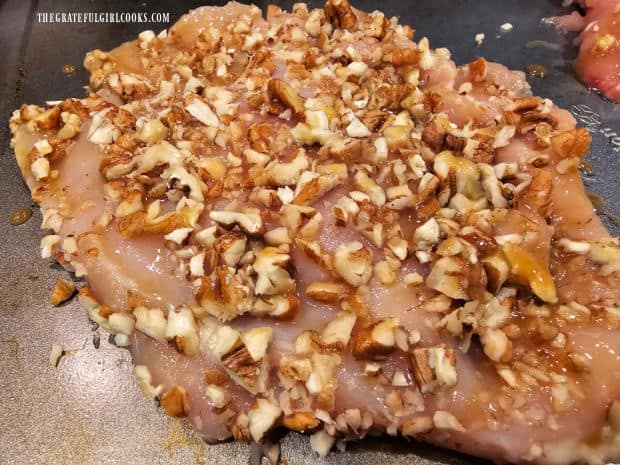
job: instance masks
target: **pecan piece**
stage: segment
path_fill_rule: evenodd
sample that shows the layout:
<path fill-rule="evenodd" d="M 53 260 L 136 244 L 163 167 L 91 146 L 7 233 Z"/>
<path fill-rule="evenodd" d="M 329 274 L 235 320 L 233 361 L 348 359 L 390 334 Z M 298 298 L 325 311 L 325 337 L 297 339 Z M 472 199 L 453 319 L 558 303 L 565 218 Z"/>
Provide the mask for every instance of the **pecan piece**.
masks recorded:
<path fill-rule="evenodd" d="M 186 417 L 189 412 L 189 404 L 187 394 L 185 389 L 178 385 L 173 385 L 170 389 L 163 394 L 160 400 L 161 405 L 169 416 L 176 417 Z"/>
<path fill-rule="evenodd" d="M 298 114 L 302 114 L 305 110 L 305 108 L 303 100 L 291 86 L 286 81 L 276 78 L 272 78 L 268 84 L 268 90 L 269 94 L 272 98 L 276 98 L 293 111 Z"/>
<path fill-rule="evenodd" d="M 304 432 L 310 429 L 314 429 L 319 425 L 319 421 L 313 413 L 309 411 L 301 411 L 287 416 L 283 418 L 282 423 L 288 429 L 300 432 Z"/>
<path fill-rule="evenodd" d="M 442 150 L 444 143 L 446 139 L 446 135 L 444 130 L 439 128 L 437 124 L 432 122 L 425 127 L 422 133 L 422 141 L 426 143 L 434 152 L 439 152 Z"/>
<path fill-rule="evenodd" d="M 465 147 L 467 143 L 466 138 L 457 136 L 451 134 L 447 134 L 445 138 L 444 144 L 447 149 L 456 152 L 462 152 Z"/>
<path fill-rule="evenodd" d="M 235 373 L 246 383 L 249 385 L 254 385 L 258 377 L 262 363 L 262 361 L 255 361 L 251 356 L 245 344 L 240 343 L 238 346 L 222 357 L 221 361 L 224 366 Z"/>
<path fill-rule="evenodd" d="M 324 8 L 325 15 L 335 29 L 342 29 L 353 30 L 357 28 L 358 20 L 348 0 L 328 0 L 325 5 Z"/>
<path fill-rule="evenodd" d="M 411 93 L 412 89 L 409 84 L 401 84 L 393 85 L 385 83 L 378 86 L 371 96 L 367 106 L 368 110 L 372 110 L 383 109 L 395 111 L 399 110 L 401 106 L 400 102 L 402 101 Z"/>
<path fill-rule="evenodd" d="M 536 125 L 542 123 L 546 123 L 554 129 L 558 128 L 558 121 L 553 115 L 534 110 L 522 112 L 520 126 L 523 127 L 527 127 L 530 125 Z"/>
<path fill-rule="evenodd" d="M 61 304 L 71 298 L 76 291 L 75 285 L 72 281 L 64 279 L 58 279 L 51 295 L 51 301 L 52 305 L 57 306 Z"/>
<path fill-rule="evenodd" d="M 249 127 L 248 134 L 250 142 L 251 148 L 259 152 L 264 153 L 268 152 L 269 148 L 271 144 L 271 140 L 272 126 L 267 123 L 254 123 Z"/>
<path fill-rule="evenodd" d="M 515 98 L 511 110 L 517 113 L 534 110 L 538 107 L 541 102 L 539 98 L 533 97 L 523 97 L 521 98 Z"/>
<path fill-rule="evenodd" d="M 368 110 L 361 118 L 362 123 L 372 132 L 377 131 L 385 122 L 389 116 L 389 113 L 379 110 Z"/>
<path fill-rule="evenodd" d="M 518 202 L 522 202 L 530 208 L 542 215 L 545 214 L 550 203 L 553 185 L 553 174 L 547 170 L 538 168 L 534 168 L 532 172 L 532 178 L 529 185 L 521 194 L 517 199 Z"/>
<path fill-rule="evenodd" d="M 574 128 L 551 137 L 551 146 L 554 152 L 564 158 L 581 157 L 588 153 L 590 143 L 592 138 L 589 132 L 586 128 Z"/>
<path fill-rule="evenodd" d="M 455 368 L 456 360 L 454 349 L 442 346 L 426 348 L 416 348 L 410 355 L 410 361 L 414 374 L 416 380 L 422 392 L 432 392 L 448 388 L 454 386 L 457 381 L 457 373 Z"/>
<path fill-rule="evenodd" d="M 418 63 L 422 54 L 422 53 L 419 49 L 407 48 L 397 48 L 392 51 L 392 63 L 397 66 L 410 65 L 414 65 Z"/>
<path fill-rule="evenodd" d="M 472 82 L 481 82 L 485 81 L 487 73 L 487 62 L 484 58 L 480 57 L 474 61 L 469 64 L 469 69 L 470 75 Z"/>

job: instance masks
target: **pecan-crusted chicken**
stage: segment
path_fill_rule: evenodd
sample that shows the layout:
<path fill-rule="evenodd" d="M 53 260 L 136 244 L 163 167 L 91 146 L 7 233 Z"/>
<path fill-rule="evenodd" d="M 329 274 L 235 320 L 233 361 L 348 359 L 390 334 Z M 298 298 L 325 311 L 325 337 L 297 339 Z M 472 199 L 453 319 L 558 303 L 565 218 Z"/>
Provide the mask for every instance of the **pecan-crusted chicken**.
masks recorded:
<path fill-rule="evenodd" d="M 329 0 L 323 9 L 310 10 L 298 3 L 289 14 L 272 5 L 265 20 L 257 7 L 236 4 L 196 9 L 160 35 L 149 31 L 109 52 L 94 50 L 84 60 L 90 74 L 90 95 L 44 108 L 26 104 L 12 116 L 13 145 L 22 173 L 43 213 L 42 258 L 51 257 L 90 283 L 77 294 L 90 317 L 131 351 L 139 384 L 146 395 L 157 398 L 168 415 L 188 418 L 208 440 L 227 439 L 262 442 L 274 427 L 310 432 L 313 449 L 324 455 L 336 443 L 382 432 L 422 440 L 500 461 L 564 464 L 577 461 L 595 464 L 620 457 L 620 247 L 600 223 L 583 189 L 577 166 L 588 151 L 590 134 L 549 100 L 531 96 L 523 75 L 481 58 L 457 68 L 446 49 L 430 50 L 428 39 L 413 40 L 414 30 L 376 12 L 368 14 L 352 8 L 346 0 Z"/>

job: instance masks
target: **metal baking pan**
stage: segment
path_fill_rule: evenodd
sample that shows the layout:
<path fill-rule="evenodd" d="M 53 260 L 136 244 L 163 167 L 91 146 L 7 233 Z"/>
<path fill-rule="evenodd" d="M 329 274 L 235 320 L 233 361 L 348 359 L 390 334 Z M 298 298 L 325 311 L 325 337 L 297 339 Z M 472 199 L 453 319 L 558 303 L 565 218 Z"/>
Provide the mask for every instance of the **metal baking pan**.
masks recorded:
<path fill-rule="evenodd" d="M 0 65 L 0 118 L 3 122 L 0 137 L 0 238 L 0 445 L 0 464 L 150 464 L 242 464 L 248 461 L 250 446 L 234 443 L 207 445 L 183 423 L 165 416 L 155 405 L 142 397 L 133 380 L 129 353 L 110 344 L 102 332 L 99 348 L 93 345 L 94 332 L 87 318 L 75 301 L 56 309 L 47 302 L 55 280 L 66 275 L 61 268 L 38 259 L 40 213 L 19 227 L 9 225 L 8 216 L 14 208 L 31 206 L 30 195 L 22 180 L 10 149 L 7 122 L 12 110 L 25 102 L 42 104 L 46 100 L 83 95 L 88 74 L 80 67 L 85 53 L 92 48 L 109 49 L 147 29 L 161 30 L 172 23 L 96 24 L 54 24 L 37 22 L 37 12 L 168 12 L 173 23 L 185 11 L 200 5 L 195 1 L 148 1 L 129 3 L 118 0 L 93 1 L 61 0 L 5 0 L 0 3 L 0 39 L 2 58 Z M 553 99 L 558 105 L 570 110 L 594 135 L 589 159 L 594 174 L 585 178 L 588 189 L 606 200 L 603 219 L 614 234 L 620 233 L 613 216 L 620 213 L 620 189 L 616 188 L 620 173 L 620 117 L 620 107 L 585 89 L 572 73 L 569 59 L 576 54 L 572 39 L 541 23 L 541 18 L 563 12 L 559 1 L 537 0 L 498 2 L 494 0 L 364 0 L 353 3 L 364 10 L 379 9 L 416 28 L 416 37 L 429 36 L 433 47 L 449 47 L 457 63 L 466 63 L 481 55 L 515 69 L 524 69 L 530 64 L 542 64 L 550 71 L 545 78 L 529 78 L 535 94 Z M 481 462 L 452 452 L 399 439 L 376 438 L 349 445 L 345 453 L 336 452 L 321 460 L 311 452 L 307 439 L 291 433 L 282 441 L 282 457 L 291 464 L 329 463 L 434 464 L 468 464 Z M 61 343 L 69 352 L 55 369 L 48 365 L 48 354 L 53 343 Z M 557 45 L 528 48 L 535 39 Z M 485 41 L 478 47 L 474 41 L 476 33 L 485 33 Z M 76 73 L 63 73 L 63 65 L 76 65 Z M 514 26 L 508 33 L 499 28 L 507 21 Z M 280 4 L 289 9 L 293 2 L 285 1 Z M 267 2 L 258 2 L 264 10 Z"/>

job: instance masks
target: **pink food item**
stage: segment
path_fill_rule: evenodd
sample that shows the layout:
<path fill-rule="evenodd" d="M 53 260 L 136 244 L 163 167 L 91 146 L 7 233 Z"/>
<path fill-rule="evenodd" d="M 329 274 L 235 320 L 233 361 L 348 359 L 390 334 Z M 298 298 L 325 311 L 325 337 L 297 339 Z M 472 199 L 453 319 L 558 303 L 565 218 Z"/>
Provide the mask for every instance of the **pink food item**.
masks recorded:
<path fill-rule="evenodd" d="M 586 10 L 586 15 L 582 16 L 577 11 L 562 17 L 556 17 L 551 19 L 553 23 L 570 31 L 581 32 L 578 39 L 580 46 L 579 52 L 575 65 L 577 73 L 587 85 L 596 89 L 612 100 L 620 101 L 620 0 L 586 0 L 582 3 Z"/>
<path fill-rule="evenodd" d="M 381 432 L 429 442 L 489 459 L 550 464 L 599 463 L 620 458 L 620 246 L 604 229 L 583 189 L 578 167 L 589 146 L 590 134 L 550 101 L 532 96 L 523 74 L 481 59 L 457 68 L 446 49 L 432 50 L 426 37 L 413 42 L 413 30 L 378 12 L 368 14 L 351 7 L 346 0 L 329 0 L 322 10 L 297 4 L 291 14 L 271 6 L 265 20 L 257 7 L 236 4 L 195 9 L 159 36 L 149 31 L 111 51 L 90 51 L 84 62 L 91 74 L 89 96 L 42 108 L 27 104 L 16 110 L 10 122 L 18 165 L 43 213 L 42 257 L 52 257 L 90 284 L 77 294 L 89 316 L 131 351 L 140 388 L 171 416 L 188 418 L 207 440 L 264 441 L 274 427 L 312 432 L 311 445 L 320 454 L 327 454 L 337 440 L 350 440 Z M 55 302 L 74 291 L 66 282 L 58 286 Z"/>

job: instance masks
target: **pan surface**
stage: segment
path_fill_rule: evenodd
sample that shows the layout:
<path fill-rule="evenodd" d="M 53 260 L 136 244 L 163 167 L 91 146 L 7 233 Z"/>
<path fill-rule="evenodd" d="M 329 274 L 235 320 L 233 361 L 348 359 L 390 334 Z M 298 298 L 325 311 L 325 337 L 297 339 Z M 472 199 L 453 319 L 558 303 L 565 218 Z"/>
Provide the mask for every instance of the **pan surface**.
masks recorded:
<path fill-rule="evenodd" d="M 110 344 L 104 332 L 95 331 L 75 300 L 55 309 L 49 303 L 49 294 L 57 278 L 66 277 L 64 270 L 38 258 L 40 214 L 36 208 L 32 219 L 20 226 L 10 226 L 8 216 L 15 208 L 31 206 L 30 194 L 23 183 L 9 145 L 8 117 L 18 105 L 83 95 L 88 76 L 81 66 L 84 53 L 96 47 L 106 50 L 135 37 L 144 29 L 162 30 L 200 2 L 192 1 L 147 1 L 128 4 L 119 0 L 98 1 L 56 0 L 6 0 L 0 3 L 0 40 L 2 55 L 0 66 L 0 199 L 0 280 L 0 464 L 184 464 L 247 463 L 250 452 L 249 445 L 233 443 L 206 445 L 181 422 L 165 416 L 153 403 L 143 398 L 134 382 L 129 353 Z M 493 0 L 363 0 L 354 3 L 359 9 L 379 9 L 416 28 L 416 37 L 429 36 L 433 47 L 449 47 L 457 63 L 466 63 L 480 56 L 522 70 L 533 64 L 543 64 L 549 72 L 545 78 L 528 78 L 535 94 L 553 99 L 559 106 L 572 110 L 582 126 L 587 126 L 594 135 L 589 158 L 594 174 L 586 177 L 587 189 L 605 199 L 603 220 L 616 236 L 620 232 L 614 215 L 620 214 L 620 135 L 620 107 L 585 89 L 573 75 L 569 60 L 576 52 L 571 39 L 541 23 L 541 18 L 562 12 L 559 1 L 539 0 L 500 2 Z M 347 453 L 333 453 L 321 460 L 312 453 L 306 438 L 292 433 L 282 441 L 282 455 L 292 465 L 316 463 L 335 464 L 469 464 L 481 462 L 455 453 L 402 440 L 372 439 L 347 446 Z M 169 12 L 171 23 L 94 24 L 55 24 L 37 22 L 37 12 Z M 56 369 L 49 366 L 48 357 L 53 343 L 61 344 L 67 352 Z M 63 65 L 76 65 L 77 71 L 68 75 L 62 72 Z M 478 32 L 486 35 L 479 47 L 473 39 Z M 509 21 L 514 28 L 504 32 L 499 26 Z M 98 349 L 93 342 L 98 334 L 101 339 Z M 290 9 L 292 1 L 278 3 Z M 258 2 L 264 10 L 267 2 Z"/>

